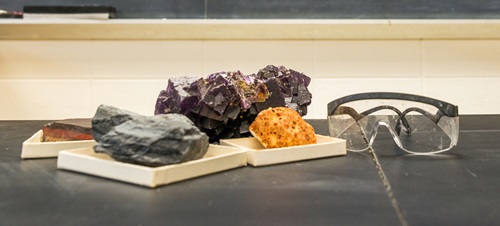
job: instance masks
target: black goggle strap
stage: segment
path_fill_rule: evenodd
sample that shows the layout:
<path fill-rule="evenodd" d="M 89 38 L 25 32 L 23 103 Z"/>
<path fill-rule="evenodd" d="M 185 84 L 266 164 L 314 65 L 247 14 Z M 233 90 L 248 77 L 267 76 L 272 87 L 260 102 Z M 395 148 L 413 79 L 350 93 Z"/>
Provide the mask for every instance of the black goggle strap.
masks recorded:
<path fill-rule="evenodd" d="M 428 118 L 437 124 L 439 120 L 444 114 L 438 110 L 436 114 L 433 114 L 420 108 L 414 107 L 409 108 L 402 112 L 398 109 L 392 106 L 388 105 L 381 105 L 383 106 L 378 106 L 374 108 L 369 109 L 361 113 L 359 113 L 354 109 L 350 107 L 345 106 L 341 106 L 336 109 L 335 114 L 348 114 L 357 122 L 362 119 L 368 115 L 377 111 L 386 109 L 394 111 L 398 114 L 398 118 L 395 130 L 398 135 L 400 135 L 401 129 L 401 122 L 406 129 L 406 133 L 409 134 L 413 131 L 412 130 L 405 116 L 409 113 L 414 111 L 420 113 Z"/>
<path fill-rule="evenodd" d="M 420 108 L 414 107 L 412 107 L 407 109 L 398 117 L 403 118 L 403 124 L 407 129 L 406 133 L 409 134 L 413 131 L 410 130 L 409 124 L 407 127 L 404 123 L 406 122 L 407 123 L 406 119 L 406 115 L 411 112 L 413 111 L 421 113 L 424 116 L 428 118 L 436 124 L 438 124 L 439 120 L 445 115 L 440 111 L 439 110 L 434 114 Z M 400 121 L 398 120 L 396 127 L 398 128 L 400 127 L 399 125 Z M 400 132 L 400 131 L 397 131 L 399 136 Z"/>

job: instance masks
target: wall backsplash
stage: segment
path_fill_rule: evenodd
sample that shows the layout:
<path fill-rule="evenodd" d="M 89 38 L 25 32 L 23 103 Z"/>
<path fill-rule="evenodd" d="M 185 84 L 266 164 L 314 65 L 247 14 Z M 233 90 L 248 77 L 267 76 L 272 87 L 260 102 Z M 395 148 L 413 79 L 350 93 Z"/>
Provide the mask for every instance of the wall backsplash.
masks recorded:
<path fill-rule="evenodd" d="M 254 73 L 268 64 L 281 65 L 305 73 L 313 79 L 309 88 L 313 95 L 313 100 L 306 118 L 326 118 L 326 104 L 335 98 L 353 93 L 373 91 L 388 91 L 412 93 L 433 97 L 458 105 L 461 114 L 500 114 L 500 40 L 361 40 L 357 41 L 343 40 L 316 41 L 312 40 L 288 41 L 187 41 L 183 40 L 159 41 L 94 41 L 90 40 L 74 41 L 14 41 L 0 41 L 0 120 L 53 119 L 84 117 L 92 117 L 99 104 L 109 104 L 147 115 L 153 114 L 156 98 L 161 89 L 165 88 L 169 77 L 189 75 L 205 76 L 213 72 L 239 70 L 246 74 Z"/>

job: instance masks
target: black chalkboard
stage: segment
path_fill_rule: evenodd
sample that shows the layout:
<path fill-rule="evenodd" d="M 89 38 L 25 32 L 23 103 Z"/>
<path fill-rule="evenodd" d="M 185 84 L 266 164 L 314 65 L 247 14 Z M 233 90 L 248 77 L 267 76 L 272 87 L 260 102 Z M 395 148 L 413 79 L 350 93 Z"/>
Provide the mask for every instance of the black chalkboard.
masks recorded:
<path fill-rule="evenodd" d="M 500 19 L 500 0 L 47 0 L 42 3 L 47 5 L 86 5 L 93 4 L 110 5 L 116 8 L 116 18 L 153 18 L 182 19 Z M 41 5 L 42 1 L 36 0 L 0 0 L 0 9 L 11 11 L 22 11 L 24 5 Z"/>

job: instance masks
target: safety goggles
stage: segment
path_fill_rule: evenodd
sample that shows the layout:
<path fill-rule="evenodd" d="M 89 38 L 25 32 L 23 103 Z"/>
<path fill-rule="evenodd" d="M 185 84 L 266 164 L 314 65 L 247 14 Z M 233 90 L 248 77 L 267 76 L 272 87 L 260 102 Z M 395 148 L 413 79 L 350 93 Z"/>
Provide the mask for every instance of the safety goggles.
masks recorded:
<path fill-rule="evenodd" d="M 427 97 L 409 94 L 380 92 L 349 95 L 332 101 L 328 105 L 328 124 L 330 136 L 345 139 L 348 151 L 364 151 L 370 148 L 374 141 L 380 126 L 387 127 L 395 143 L 405 151 L 414 154 L 433 154 L 447 151 L 457 144 L 459 132 L 459 120 L 458 107 L 449 103 Z"/>

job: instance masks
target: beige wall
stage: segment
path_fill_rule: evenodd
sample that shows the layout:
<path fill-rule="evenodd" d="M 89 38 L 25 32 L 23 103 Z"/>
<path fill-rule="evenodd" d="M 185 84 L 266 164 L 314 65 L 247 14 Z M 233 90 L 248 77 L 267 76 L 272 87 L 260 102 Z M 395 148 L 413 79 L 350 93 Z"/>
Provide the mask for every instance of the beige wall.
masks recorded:
<path fill-rule="evenodd" d="M 500 39 L 475 39 L 452 39 L 428 40 L 424 39 L 378 40 L 206 40 L 46 40 L 0 40 L 0 120 L 51 119 L 82 117 L 92 117 L 98 104 L 109 104 L 147 115 L 153 114 L 156 97 L 160 90 L 165 88 L 169 77 L 195 75 L 204 76 L 214 72 L 239 70 L 246 74 L 254 73 L 268 64 L 281 65 L 303 72 L 312 78 L 310 89 L 314 97 L 307 118 L 326 118 L 326 103 L 341 96 L 359 92 L 376 91 L 393 91 L 427 95 L 459 105 L 460 114 L 500 114 Z"/>

